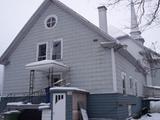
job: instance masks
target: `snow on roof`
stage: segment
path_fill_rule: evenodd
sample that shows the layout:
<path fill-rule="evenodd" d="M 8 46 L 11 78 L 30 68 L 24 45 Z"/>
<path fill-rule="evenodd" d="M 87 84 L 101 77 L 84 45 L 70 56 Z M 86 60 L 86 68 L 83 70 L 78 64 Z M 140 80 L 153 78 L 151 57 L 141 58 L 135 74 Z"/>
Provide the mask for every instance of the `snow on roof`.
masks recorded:
<path fill-rule="evenodd" d="M 12 105 L 19 106 L 25 104 L 22 102 L 10 102 L 6 104 L 8 105 Z"/>
<path fill-rule="evenodd" d="M 160 89 L 160 86 L 156 86 L 148 85 L 150 86 L 145 86 L 151 88 Z"/>
<path fill-rule="evenodd" d="M 49 89 L 52 90 L 58 90 L 63 91 L 64 90 L 75 91 L 88 92 L 87 90 L 81 89 L 74 87 L 53 87 Z"/>
<path fill-rule="evenodd" d="M 43 60 L 41 61 L 33 62 L 26 65 L 26 69 L 31 69 L 32 70 L 33 69 L 34 70 L 47 69 L 51 67 L 53 67 L 59 69 L 67 69 L 68 71 L 69 67 L 68 66 L 60 62 L 53 60 Z"/>
<path fill-rule="evenodd" d="M 37 108 L 42 109 L 49 109 L 50 107 L 50 103 L 41 103 L 38 105 L 41 105 Z"/>
<path fill-rule="evenodd" d="M 41 103 L 38 105 L 44 105 L 44 106 L 48 105 L 49 107 L 50 103 Z"/>
<path fill-rule="evenodd" d="M 143 99 L 147 100 L 160 100 L 160 98 L 150 97 L 146 98 Z"/>
<path fill-rule="evenodd" d="M 45 106 L 40 106 L 37 108 L 42 109 L 49 109 L 51 107 L 47 105 Z"/>
<path fill-rule="evenodd" d="M 10 110 L 12 111 L 8 111 L 3 114 L 11 114 L 16 113 L 20 113 L 20 111 L 16 110 Z"/>
<path fill-rule="evenodd" d="M 108 34 L 112 36 L 114 38 L 123 37 L 124 36 L 128 36 L 128 34 L 117 28 L 111 25 L 109 25 L 108 30 Z"/>

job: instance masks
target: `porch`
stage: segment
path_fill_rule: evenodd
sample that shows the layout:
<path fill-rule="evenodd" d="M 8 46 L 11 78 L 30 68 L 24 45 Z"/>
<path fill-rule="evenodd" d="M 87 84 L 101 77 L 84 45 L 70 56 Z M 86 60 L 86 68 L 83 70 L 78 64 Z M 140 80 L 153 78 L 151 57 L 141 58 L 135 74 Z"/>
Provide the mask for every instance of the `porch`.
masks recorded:
<path fill-rule="evenodd" d="M 63 74 L 69 71 L 69 67 L 61 62 L 53 60 L 43 60 L 41 61 L 33 62 L 26 65 L 26 69 L 30 71 L 30 75 L 29 92 L 30 102 L 32 102 L 32 95 L 33 97 L 35 92 L 34 88 L 37 86 L 34 85 L 35 79 L 36 75 L 35 77 L 35 72 L 39 72 L 46 75 L 47 77 L 48 84 L 46 88 L 43 89 L 43 94 L 45 89 L 45 95 L 48 100 L 47 102 L 49 102 L 50 94 L 49 89 L 52 87 L 61 86 L 65 86 L 69 85 L 69 82 L 68 81 L 64 79 Z M 57 73 L 59 74 L 56 74 Z"/>
<path fill-rule="evenodd" d="M 63 79 L 63 75 L 62 77 L 56 75 L 55 77 L 54 73 L 60 73 L 61 75 L 64 73 L 69 71 L 69 67 L 61 62 L 60 62 L 53 60 L 43 60 L 41 61 L 33 62 L 26 65 L 25 64 L 25 69 L 27 69 L 29 73 L 30 71 L 30 76 L 28 76 L 29 80 L 29 87 L 28 85 L 29 91 L 26 92 L 10 93 L 7 94 L 2 97 L 0 103 L 0 113 L 6 111 L 8 111 L 7 103 L 12 102 L 23 102 L 24 104 L 24 105 L 28 103 L 35 104 L 37 105 L 41 103 L 49 103 L 50 101 L 50 93 L 49 91 L 50 87 L 63 86 L 68 86 L 69 84 L 69 82 L 67 80 Z M 35 85 L 35 78 L 37 77 L 35 73 L 35 72 L 39 72 L 43 74 L 45 74 L 46 78 L 46 84 L 47 82 L 49 83 L 43 86 L 39 89 L 37 91 L 37 89 Z"/>
<path fill-rule="evenodd" d="M 151 98 L 155 99 L 158 98 L 156 99 L 160 98 L 160 87 L 158 86 L 144 86 L 144 94 L 145 98 L 150 98 L 151 100 Z"/>

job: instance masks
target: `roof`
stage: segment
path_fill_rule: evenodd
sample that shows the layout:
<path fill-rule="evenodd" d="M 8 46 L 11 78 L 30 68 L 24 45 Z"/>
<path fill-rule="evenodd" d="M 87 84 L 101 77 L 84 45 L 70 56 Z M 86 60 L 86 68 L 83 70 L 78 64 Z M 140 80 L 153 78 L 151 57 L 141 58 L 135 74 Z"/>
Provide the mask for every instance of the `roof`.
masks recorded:
<path fill-rule="evenodd" d="M 120 40 L 120 41 L 125 39 L 122 38 L 129 38 L 129 40 L 131 40 L 136 44 L 143 49 L 148 51 L 155 55 L 160 56 L 160 54 L 153 50 L 141 44 L 140 44 L 128 34 L 117 28 L 113 26 L 110 26 L 108 31 L 109 35 L 110 35 L 116 39 Z"/>
<path fill-rule="evenodd" d="M 107 48 L 113 48 L 121 55 L 133 65 L 138 69 L 136 70 L 140 70 L 138 71 L 142 73 L 145 75 L 146 73 L 144 69 L 140 63 L 136 58 L 134 58 L 132 54 L 125 49 L 126 45 L 124 44 L 119 43 L 115 42 L 101 42 L 102 47 Z"/>
<path fill-rule="evenodd" d="M 115 41 L 115 39 L 108 34 L 106 33 L 96 26 L 80 15 L 62 3 L 60 1 L 56 0 L 44 0 L 44 1 L 41 5 L 33 15 L 30 19 L 25 25 L 10 45 L 0 58 L 0 64 L 5 64 L 5 61 L 7 61 L 7 59 L 20 43 L 30 30 L 31 29 L 33 25 L 41 15 L 46 8 L 52 3 L 59 7 L 70 14 L 71 15 L 77 19 L 89 28 L 95 32 L 100 35 L 104 38 L 109 41 Z"/>
<path fill-rule="evenodd" d="M 38 61 L 30 63 L 26 65 L 26 69 L 33 70 L 41 70 L 44 71 L 42 70 L 47 71 L 50 69 L 48 68 L 54 67 L 54 71 L 59 71 L 57 72 L 62 71 L 68 71 L 69 69 L 69 67 L 61 62 L 53 60 L 44 60 L 42 61 Z"/>
<path fill-rule="evenodd" d="M 88 91 L 83 89 L 80 89 L 76 87 L 54 87 L 50 88 L 50 91 L 71 91 L 84 92 L 88 93 Z"/>
<path fill-rule="evenodd" d="M 108 30 L 108 34 L 115 38 L 115 39 L 120 38 L 125 36 L 129 36 L 129 35 L 116 27 L 115 27 L 111 25 L 109 25 Z"/>

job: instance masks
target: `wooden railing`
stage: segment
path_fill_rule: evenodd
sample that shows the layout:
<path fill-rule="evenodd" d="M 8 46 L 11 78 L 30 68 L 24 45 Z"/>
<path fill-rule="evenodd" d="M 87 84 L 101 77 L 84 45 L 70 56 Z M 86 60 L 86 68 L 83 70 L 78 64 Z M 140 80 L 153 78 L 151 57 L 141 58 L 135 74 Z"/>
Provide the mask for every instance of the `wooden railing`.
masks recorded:
<path fill-rule="evenodd" d="M 145 97 L 149 97 L 160 98 L 160 87 L 156 86 L 144 86 L 144 95 Z"/>

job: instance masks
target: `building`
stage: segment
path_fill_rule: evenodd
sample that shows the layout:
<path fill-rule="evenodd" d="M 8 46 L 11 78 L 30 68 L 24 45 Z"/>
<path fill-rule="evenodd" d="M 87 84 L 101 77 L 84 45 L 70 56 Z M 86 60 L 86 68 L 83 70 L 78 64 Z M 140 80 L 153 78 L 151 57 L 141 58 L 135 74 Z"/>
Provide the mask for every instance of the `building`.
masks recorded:
<path fill-rule="evenodd" d="M 142 107 L 142 100 L 145 96 L 143 90 L 145 85 L 152 85 L 152 77 L 151 72 L 147 73 L 145 68 L 141 62 L 144 58 L 139 53 L 146 55 L 144 49 L 157 56 L 159 55 L 143 46 L 143 40 L 140 36 L 140 32 L 137 27 L 134 31 L 131 32 L 131 36 L 124 34 L 116 35 L 118 34 L 109 33 L 107 25 L 106 7 L 102 6 L 98 8 L 99 13 L 100 29 L 75 12 L 57 0 L 46 0 L 39 8 L 20 32 L 10 46 L 0 58 L 0 64 L 4 65 L 4 72 L 3 95 L 0 105 L 1 107 L 1 112 L 5 115 L 7 119 L 13 119 L 13 117 L 19 120 L 31 119 L 38 120 L 43 119 L 48 120 L 52 119 L 71 120 L 78 120 L 80 116 L 78 106 L 86 109 L 89 118 L 102 119 L 100 118 L 108 119 L 108 118 L 121 120 L 126 118 L 131 115 L 138 114 Z M 59 108 L 54 106 L 60 101 L 64 105 L 60 111 L 63 113 L 56 118 L 53 114 L 53 110 L 59 111 Z M 132 14 L 133 20 L 132 25 L 136 25 L 134 13 Z M 132 4 L 131 8 L 134 12 L 134 7 Z M 57 92 L 57 96 L 53 94 Z M 150 64 L 147 60 L 147 65 Z M 136 46 L 136 51 L 134 51 Z"/>

